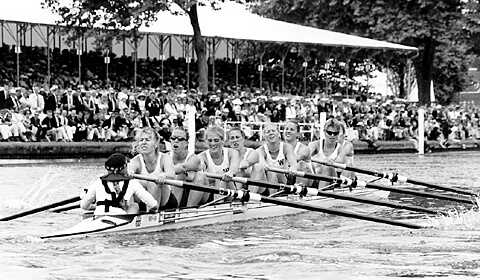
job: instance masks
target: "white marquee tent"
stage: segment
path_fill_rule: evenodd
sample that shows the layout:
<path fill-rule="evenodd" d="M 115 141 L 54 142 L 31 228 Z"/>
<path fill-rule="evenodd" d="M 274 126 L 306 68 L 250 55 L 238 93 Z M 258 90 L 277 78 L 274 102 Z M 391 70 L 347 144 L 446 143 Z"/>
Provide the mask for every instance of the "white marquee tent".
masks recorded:
<path fill-rule="evenodd" d="M 316 44 L 339 47 L 343 46 L 350 47 L 387 49 L 396 49 L 416 52 L 417 48 L 340 33 L 293 24 L 266 18 L 253 14 L 243 5 L 228 1 L 221 5 L 221 9 L 215 11 L 209 6 L 199 7 L 199 18 L 202 35 L 206 37 L 235 39 L 287 43 L 297 43 Z M 41 0 L 1 0 L 0 20 L 7 21 L 54 25 L 59 21 L 60 17 L 41 7 Z M 175 15 L 167 11 L 158 14 L 158 20 L 150 26 L 141 28 L 141 32 L 157 34 L 166 34 L 190 36 L 194 33 L 187 15 Z M 70 0 L 61 0 L 67 4 Z"/>

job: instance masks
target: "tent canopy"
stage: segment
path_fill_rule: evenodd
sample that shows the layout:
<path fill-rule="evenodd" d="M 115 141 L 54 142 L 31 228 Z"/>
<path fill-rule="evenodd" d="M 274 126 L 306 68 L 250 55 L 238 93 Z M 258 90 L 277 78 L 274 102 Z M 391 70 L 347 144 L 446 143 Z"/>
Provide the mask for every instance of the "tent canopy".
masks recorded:
<path fill-rule="evenodd" d="M 245 5 L 229 1 L 220 4 L 220 10 L 214 10 L 208 5 L 198 7 L 199 21 L 202 35 L 206 37 L 285 43 L 295 43 L 314 44 L 339 47 L 350 47 L 384 49 L 392 49 L 408 51 L 417 51 L 417 48 L 356 36 L 298 25 L 262 17 L 248 11 Z M 59 16 L 41 7 L 40 0 L 2 0 L 2 9 L 0 9 L 0 20 L 16 22 L 23 22 L 50 25 L 55 25 L 61 20 Z M 157 14 L 158 20 L 148 26 L 141 27 L 139 31 L 153 34 L 193 36 L 193 29 L 187 14 L 173 14 L 169 11 L 164 11 Z M 179 7 L 172 6 L 173 10 L 182 11 Z M 69 3 L 69 0 L 62 0 L 61 3 Z"/>

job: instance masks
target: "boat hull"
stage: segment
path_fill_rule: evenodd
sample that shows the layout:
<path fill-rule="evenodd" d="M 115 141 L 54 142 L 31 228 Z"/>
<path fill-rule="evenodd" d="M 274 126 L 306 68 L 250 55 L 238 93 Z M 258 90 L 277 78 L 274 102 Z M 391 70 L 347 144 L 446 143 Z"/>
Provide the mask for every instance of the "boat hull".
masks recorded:
<path fill-rule="evenodd" d="M 273 217 L 296 214 L 307 211 L 307 210 L 261 202 L 245 202 L 236 201 L 229 203 L 224 203 L 203 208 L 190 208 L 166 210 L 158 213 L 137 215 L 109 216 L 99 216 L 86 218 L 78 224 L 70 228 L 40 237 L 44 239 L 77 237 L 123 233 L 123 234 L 152 232 L 223 223 L 231 223 L 231 222 Z M 343 207 L 358 203 L 341 200 L 321 197 L 317 196 L 313 197 L 302 197 L 295 195 L 290 195 L 282 198 L 291 201 L 305 203 L 325 208 L 338 207 Z M 348 194 L 352 196 L 359 196 L 363 197 L 376 196 L 385 197 L 385 192 L 368 189 L 362 189 L 351 191 L 336 191 L 336 193 Z"/>

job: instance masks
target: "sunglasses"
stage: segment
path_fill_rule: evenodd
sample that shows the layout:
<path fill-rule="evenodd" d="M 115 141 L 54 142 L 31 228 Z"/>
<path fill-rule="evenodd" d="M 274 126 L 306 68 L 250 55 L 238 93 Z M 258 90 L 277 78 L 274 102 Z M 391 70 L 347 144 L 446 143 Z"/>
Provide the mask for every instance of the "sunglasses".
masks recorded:
<path fill-rule="evenodd" d="M 187 140 L 187 139 L 183 137 L 171 136 L 170 139 L 172 141 L 178 141 L 176 140 L 180 141 L 184 141 Z"/>
<path fill-rule="evenodd" d="M 337 132 L 331 131 L 327 131 L 327 130 L 324 132 L 331 136 L 338 136 L 340 132 L 338 130 Z"/>

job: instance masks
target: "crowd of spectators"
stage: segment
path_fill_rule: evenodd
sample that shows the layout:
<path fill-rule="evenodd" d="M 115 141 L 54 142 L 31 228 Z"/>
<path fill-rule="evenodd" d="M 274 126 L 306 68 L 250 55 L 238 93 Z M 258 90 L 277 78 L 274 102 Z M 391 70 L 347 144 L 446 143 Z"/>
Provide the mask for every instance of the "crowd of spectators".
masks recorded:
<path fill-rule="evenodd" d="M 112 84 L 102 84 L 98 71 L 87 68 L 89 74 L 84 76 L 84 82 L 80 83 L 76 80 L 74 71 L 67 71 L 73 65 L 61 64 L 71 53 L 67 51 L 60 54 L 55 68 L 58 73 L 48 87 L 45 82 L 45 61 L 41 59 L 33 70 L 26 61 L 20 88 L 13 85 L 14 78 L 11 73 L 12 64 L 7 54 L 0 62 L 0 73 L 3 83 L 0 88 L 0 141 L 130 141 L 141 127 L 150 126 L 158 130 L 165 141 L 169 140 L 169 132 L 173 126 L 186 126 L 188 122 L 188 111 L 195 110 L 195 124 L 198 140 L 202 141 L 202 131 L 210 125 L 242 125 L 248 138 L 255 141 L 261 138 L 259 131 L 262 123 L 295 120 L 303 125 L 301 140 L 314 140 L 320 137 L 319 123 L 321 112 L 345 122 L 348 128 L 347 139 L 366 141 L 372 149 L 378 148 L 376 141 L 410 140 L 417 143 L 418 133 L 418 109 L 414 103 L 408 103 L 396 98 L 373 95 L 357 94 L 356 99 L 344 99 L 341 95 L 326 96 L 320 88 L 310 90 L 307 96 L 279 94 L 278 88 L 268 87 L 257 89 L 248 82 L 248 75 L 241 78 L 242 86 L 236 90 L 228 78 L 221 79 L 223 73 L 227 73 L 228 63 L 219 63 L 218 84 L 207 93 L 196 92 L 194 81 L 187 87 L 184 66 L 181 60 L 172 59 L 164 65 L 165 76 L 163 85 L 159 80 L 157 61 L 141 60 L 141 67 L 150 71 L 139 85 L 139 89 L 135 92 L 117 68 L 118 74 L 112 73 Z M 479 108 L 470 102 L 459 105 L 442 106 L 438 105 L 427 108 L 425 119 L 425 135 L 428 140 L 437 140 L 443 148 L 453 141 L 480 138 L 479 121 Z M 290 92 L 299 92 L 291 82 Z M 0 52 L 11 53 L 4 45 Z M 27 56 L 26 60 L 34 61 L 34 56 Z M 119 58 L 127 63 L 130 58 Z"/>

